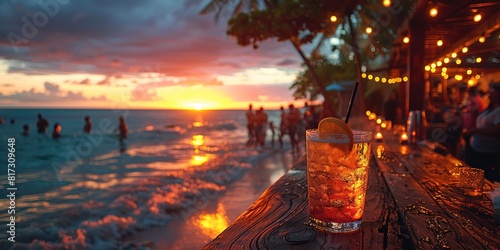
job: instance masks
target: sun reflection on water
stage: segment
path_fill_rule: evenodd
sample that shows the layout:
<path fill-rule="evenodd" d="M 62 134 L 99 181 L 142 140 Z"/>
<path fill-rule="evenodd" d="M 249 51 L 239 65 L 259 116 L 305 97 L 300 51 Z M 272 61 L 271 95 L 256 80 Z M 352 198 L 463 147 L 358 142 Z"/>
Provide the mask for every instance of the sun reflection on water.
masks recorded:
<path fill-rule="evenodd" d="M 195 146 L 196 147 L 200 146 L 204 144 L 204 139 L 203 141 L 204 136 L 202 135 L 193 135 L 193 140 L 191 141 L 191 145 Z"/>
<path fill-rule="evenodd" d="M 197 166 L 199 166 L 208 161 L 208 156 L 206 155 L 193 155 L 191 159 L 191 164 Z"/>
<path fill-rule="evenodd" d="M 199 215 L 197 219 L 193 219 L 193 224 L 197 227 L 201 229 L 203 234 L 213 239 L 217 236 L 229 226 L 229 220 L 226 214 L 226 212 L 222 204 L 219 202 L 217 210 L 215 214 L 209 214 L 207 213 Z"/>

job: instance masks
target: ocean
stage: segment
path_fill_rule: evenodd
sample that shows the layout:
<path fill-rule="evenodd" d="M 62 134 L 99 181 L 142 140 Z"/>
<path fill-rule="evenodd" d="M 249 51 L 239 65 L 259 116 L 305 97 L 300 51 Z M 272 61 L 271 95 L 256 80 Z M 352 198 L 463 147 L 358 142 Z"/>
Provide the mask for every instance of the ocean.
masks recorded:
<path fill-rule="evenodd" d="M 0 125 L 0 181 L 2 192 L 0 198 L 0 249 L 117 249 L 122 237 L 149 228 L 164 225 L 174 218 L 194 209 L 208 199 L 213 199 L 222 193 L 229 185 L 242 177 L 255 162 L 273 152 L 246 146 L 247 136 L 245 110 L 221 111 L 134 110 L 34 109 L 1 109 L 0 115 L 6 122 Z M 120 115 L 124 117 L 129 129 L 127 138 L 120 143 L 117 130 Z M 49 121 L 47 134 L 38 134 L 36 130 L 37 116 L 39 112 Z M 93 127 L 91 135 L 83 133 L 84 116 L 90 116 Z M 61 138 L 53 139 L 51 135 L 55 123 L 61 124 Z M 273 124 L 279 124 L 279 111 L 266 111 Z M 30 128 L 29 136 L 22 135 L 22 128 L 26 123 Z M 267 134 L 268 148 L 271 132 L 268 128 Z M 8 172 L 8 166 L 16 172 Z M 7 154 L 14 148 L 14 154 Z"/>

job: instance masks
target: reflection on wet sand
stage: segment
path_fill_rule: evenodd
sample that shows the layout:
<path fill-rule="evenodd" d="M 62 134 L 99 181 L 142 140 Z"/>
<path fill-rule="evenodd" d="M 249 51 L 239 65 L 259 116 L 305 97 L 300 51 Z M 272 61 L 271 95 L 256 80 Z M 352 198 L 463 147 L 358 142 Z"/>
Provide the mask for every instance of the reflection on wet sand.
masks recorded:
<path fill-rule="evenodd" d="M 200 228 L 203 234 L 213 239 L 214 238 L 227 228 L 229 224 L 229 220 L 226 214 L 226 212 L 222 203 L 219 203 L 215 214 L 203 213 L 198 216 L 198 218 L 193 218 L 193 223 L 196 227 Z"/>

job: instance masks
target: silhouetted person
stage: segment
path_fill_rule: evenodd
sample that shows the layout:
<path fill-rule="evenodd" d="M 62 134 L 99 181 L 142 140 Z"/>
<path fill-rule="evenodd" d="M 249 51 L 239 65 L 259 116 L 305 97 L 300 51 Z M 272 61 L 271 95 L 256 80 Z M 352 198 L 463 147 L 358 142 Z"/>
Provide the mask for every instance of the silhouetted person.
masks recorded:
<path fill-rule="evenodd" d="M 271 147 L 273 147 L 274 149 L 275 135 L 275 129 L 276 129 L 274 124 L 271 120 L 271 122 L 269 122 L 269 127 L 271 131 Z"/>
<path fill-rule="evenodd" d="M 246 112 L 247 126 L 248 133 L 248 137 L 247 146 L 253 144 L 256 138 L 256 136 L 254 132 L 255 118 L 255 113 L 254 113 L 252 104 L 249 104 L 248 109 Z"/>
<path fill-rule="evenodd" d="M 289 111 L 287 115 L 288 133 L 289 134 L 293 152 L 298 152 L 299 148 L 298 147 L 297 133 L 298 125 L 301 119 L 301 115 L 299 110 L 295 108 L 293 104 L 289 104 Z"/>
<path fill-rule="evenodd" d="M 479 115 L 476 120 L 476 128 L 469 130 L 468 134 L 470 137 L 470 146 L 466 150 L 466 163 L 477 168 L 483 169 L 485 172 L 484 177 L 492 181 L 500 181 L 500 110 L 500 82 L 495 83 L 491 83 L 488 97 L 490 101 L 489 107 Z"/>
<path fill-rule="evenodd" d="M 47 128 L 49 125 L 48 121 L 44 118 L 43 118 L 41 114 L 38 114 L 38 121 L 37 123 L 38 133 L 45 133 Z"/>
<path fill-rule="evenodd" d="M 124 120 L 123 116 L 120 116 L 119 121 L 119 136 L 120 142 L 127 138 L 128 127 Z"/>
<path fill-rule="evenodd" d="M 61 133 L 60 135 L 62 129 L 61 125 L 58 123 L 57 122 L 54 126 L 54 131 L 53 129 L 52 137 L 55 139 L 57 139 L 61 137 Z"/>
<path fill-rule="evenodd" d="M 92 128 L 92 124 L 89 116 L 86 116 L 85 119 L 85 124 L 83 129 L 85 133 L 89 133 L 90 135 Z"/>
<path fill-rule="evenodd" d="M 281 106 L 280 109 L 280 131 L 278 139 L 280 146 L 280 148 L 283 148 L 283 136 L 287 134 L 288 134 L 288 125 L 287 114 L 285 111 L 283 106 Z"/>
<path fill-rule="evenodd" d="M 22 135 L 27 136 L 29 135 L 29 129 L 30 129 L 28 124 L 24 124 L 26 125 L 23 125 L 23 130 Z"/>

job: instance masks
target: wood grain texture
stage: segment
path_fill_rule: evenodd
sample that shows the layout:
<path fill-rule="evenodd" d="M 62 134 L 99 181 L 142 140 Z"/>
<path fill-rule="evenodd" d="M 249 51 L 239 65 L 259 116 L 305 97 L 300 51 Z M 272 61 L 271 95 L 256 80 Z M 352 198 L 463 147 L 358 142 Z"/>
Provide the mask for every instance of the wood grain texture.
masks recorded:
<path fill-rule="evenodd" d="M 369 178 L 365 214 L 363 218 L 362 229 L 357 232 L 348 234 L 334 234 L 321 231 L 307 225 L 308 217 L 307 180 L 305 170 L 305 161 L 301 161 L 297 165 L 274 184 L 246 211 L 236 219 L 234 223 L 215 239 L 204 247 L 204 249 L 345 249 L 400 249 L 403 243 L 400 239 L 400 233 L 397 224 L 397 217 L 394 203 L 374 161 L 371 162 L 370 174 Z"/>
<path fill-rule="evenodd" d="M 466 165 L 449 155 L 443 155 L 421 146 L 400 144 L 397 136 L 386 130 L 383 142 L 379 143 L 373 142 L 365 209 L 361 231 L 348 234 L 334 234 L 325 232 L 306 225 L 308 218 L 308 202 L 307 191 L 306 162 L 304 154 L 290 171 L 264 192 L 260 198 L 232 224 L 216 238 L 205 246 L 204 249 L 500 249 L 500 226 L 493 223 L 493 210 L 491 202 L 486 195 L 478 197 L 464 196 L 457 184 L 459 180 L 453 174 L 457 167 Z M 485 192 L 491 191 L 493 187 L 492 183 L 485 181 Z M 365 122 L 366 127 L 371 124 Z"/>
<path fill-rule="evenodd" d="M 383 145 L 385 152 L 375 152 L 377 163 L 382 170 L 385 179 L 397 204 L 401 216 L 401 220 L 411 235 L 412 244 L 418 249 L 500 249 L 500 226 L 493 224 L 493 210 L 491 202 L 486 194 L 479 197 L 470 197 L 463 195 L 458 185 L 458 177 L 453 175 L 457 168 L 466 164 L 448 155 L 444 156 L 424 147 L 404 146 L 387 133 L 385 137 L 386 141 Z M 484 188 L 486 192 L 491 191 L 494 185 L 486 180 Z M 401 150 L 403 146 L 408 148 L 410 150 Z"/>

